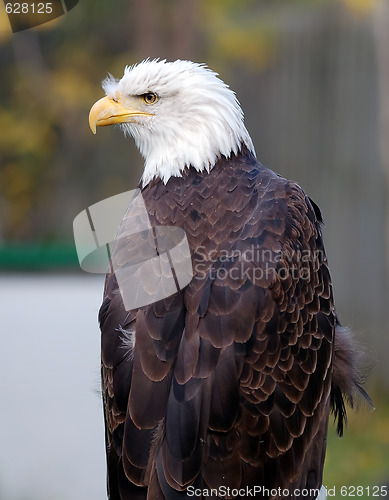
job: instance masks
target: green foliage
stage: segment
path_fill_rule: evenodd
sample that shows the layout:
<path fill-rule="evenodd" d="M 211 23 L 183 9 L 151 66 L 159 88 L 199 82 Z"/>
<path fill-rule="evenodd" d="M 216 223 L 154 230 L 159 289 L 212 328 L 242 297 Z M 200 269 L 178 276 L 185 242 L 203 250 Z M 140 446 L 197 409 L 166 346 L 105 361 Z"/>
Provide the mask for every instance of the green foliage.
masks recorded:
<path fill-rule="evenodd" d="M 156 0 L 137 2 L 94 0 L 83 0 L 65 16 L 32 30 L 11 34 L 3 9 L 0 18 L 0 63 L 2 77 L 0 81 L 0 241 L 29 241 L 53 239 L 71 240 L 71 221 L 78 211 L 101 198 L 136 186 L 139 172 L 128 168 L 129 163 L 141 164 L 139 157 L 129 145 L 114 139 L 115 133 L 104 131 L 97 140 L 90 133 L 87 122 L 88 111 L 95 100 L 102 96 L 100 82 L 109 72 L 120 78 L 125 66 L 146 57 L 186 58 L 205 62 L 228 78 L 235 70 L 244 71 L 247 75 L 270 70 L 278 56 L 278 43 L 291 17 L 326 4 L 324 0 L 305 2 L 298 0 L 171 0 L 162 4 Z M 124 186 L 111 179 L 125 178 Z M 104 155 L 109 146 L 111 150 L 109 161 Z M 341 0 L 351 5 L 354 0 Z M 72 198 L 65 196 L 71 190 Z"/>
<path fill-rule="evenodd" d="M 359 486 L 370 487 L 388 484 L 389 476 L 389 401 L 387 395 L 378 392 L 374 397 L 375 411 L 364 405 L 357 411 L 349 411 L 349 417 L 348 426 L 342 438 L 337 437 L 334 427 L 330 426 L 328 438 L 327 452 L 324 473 L 324 483 L 329 489 L 335 486 L 338 494 L 335 498 L 340 498 L 340 486 Z M 367 494 L 358 498 L 370 498 Z"/>

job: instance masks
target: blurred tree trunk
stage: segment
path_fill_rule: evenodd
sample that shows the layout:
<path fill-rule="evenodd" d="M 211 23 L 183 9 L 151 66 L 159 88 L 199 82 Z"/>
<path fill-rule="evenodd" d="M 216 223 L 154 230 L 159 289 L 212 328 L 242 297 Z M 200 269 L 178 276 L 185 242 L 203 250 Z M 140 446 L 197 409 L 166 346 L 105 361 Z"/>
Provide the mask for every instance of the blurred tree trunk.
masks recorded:
<path fill-rule="evenodd" d="M 195 28 L 196 22 L 196 13 L 198 6 L 198 0 L 177 0 L 173 2 L 171 17 L 172 29 L 171 31 L 172 35 L 170 42 L 170 52 L 172 59 L 191 59 L 195 51 L 196 39 L 196 32 Z"/>
<path fill-rule="evenodd" d="M 379 114 L 380 124 L 380 148 L 382 164 L 386 175 L 388 189 L 389 191 L 389 3 L 385 0 L 377 0 L 374 4 L 374 17 L 373 17 L 375 32 L 375 37 L 376 53 L 378 72 L 378 82 L 380 98 Z M 387 270 L 389 273 L 389 203 L 387 209 L 386 231 L 387 253 Z"/>
<path fill-rule="evenodd" d="M 152 58 L 158 57 L 165 49 L 161 32 L 165 26 L 164 20 L 161 18 L 157 0 L 142 0 L 140 1 L 134 1 L 130 3 L 130 15 L 134 31 L 129 33 L 132 43 L 137 49 L 136 56 L 142 59 L 149 57 Z"/>
<path fill-rule="evenodd" d="M 169 60 L 182 59 L 190 59 L 194 53 L 196 44 L 195 28 L 198 5 L 197 0 L 169 0 L 162 3 L 156 0 L 143 0 L 130 2 L 129 13 L 131 24 L 134 28 L 129 34 L 131 46 L 136 47 L 135 57 L 139 60 L 148 58 L 165 58 Z"/>

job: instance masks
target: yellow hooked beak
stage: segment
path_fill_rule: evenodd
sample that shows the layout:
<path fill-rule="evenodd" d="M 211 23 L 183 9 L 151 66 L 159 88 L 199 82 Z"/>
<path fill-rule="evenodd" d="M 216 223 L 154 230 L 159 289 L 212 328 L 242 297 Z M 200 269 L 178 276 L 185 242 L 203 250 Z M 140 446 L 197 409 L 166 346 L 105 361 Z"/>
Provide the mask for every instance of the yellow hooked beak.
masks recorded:
<path fill-rule="evenodd" d="M 96 134 L 96 126 L 106 126 L 121 123 L 130 123 L 135 121 L 133 117 L 144 116 L 153 116 L 152 114 L 144 112 L 133 107 L 126 107 L 121 104 L 120 100 L 115 100 L 108 97 L 104 97 L 96 102 L 92 107 L 89 114 L 89 124 L 93 133 Z"/>

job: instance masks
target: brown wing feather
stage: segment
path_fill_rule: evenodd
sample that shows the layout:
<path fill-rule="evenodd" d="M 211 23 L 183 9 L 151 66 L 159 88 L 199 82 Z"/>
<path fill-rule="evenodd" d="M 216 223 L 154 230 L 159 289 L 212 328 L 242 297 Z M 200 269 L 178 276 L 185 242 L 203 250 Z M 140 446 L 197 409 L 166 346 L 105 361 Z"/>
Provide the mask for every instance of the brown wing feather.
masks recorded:
<path fill-rule="evenodd" d="M 295 488 L 320 488 L 322 479 L 331 385 L 337 394 L 332 403 L 343 419 L 342 390 L 350 393 L 352 382 L 333 381 L 332 374 L 335 366 L 337 377 L 355 378 L 354 368 L 347 364 L 347 348 L 337 347 L 341 360 L 334 365 L 334 339 L 336 320 L 329 274 L 320 231 L 321 213 L 297 185 L 280 177 L 260 165 L 246 150 L 229 160 L 222 158 L 208 175 L 187 168 L 182 178 L 171 178 L 166 185 L 156 180 L 149 184 L 142 192 L 152 226 L 179 226 L 185 230 L 192 254 L 194 278 L 184 290 L 172 297 L 130 312 L 125 311 L 114 275 L 108 275 L 104 300 L 100 313 L 102 336 L 102 376 L 107 442 L 108 489 L 111 500 L 140 498 L 156 500 L 188 497 L 185 488 L 239 488 L 243 486 L 289 489 L 291 499 L 300 498 L 292 493 Z M 125 266 L 127 252 L 143 252 L 144 239 L 128 241 L 121 236 L 114 250 Z M 280 498 L 264 493 L 262 498 Z M 118 234 L 126 234 L 125 227 Z"/>

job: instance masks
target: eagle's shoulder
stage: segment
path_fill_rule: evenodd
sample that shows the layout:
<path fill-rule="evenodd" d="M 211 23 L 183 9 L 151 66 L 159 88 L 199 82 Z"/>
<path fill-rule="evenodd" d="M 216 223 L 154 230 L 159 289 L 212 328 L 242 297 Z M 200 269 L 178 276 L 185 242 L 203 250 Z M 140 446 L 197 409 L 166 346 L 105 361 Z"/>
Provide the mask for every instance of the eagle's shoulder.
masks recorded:
<path fill-rule="evenodd" d="M 204 245 L 211 247 L 216 251 L 229 246 L 251 244 L 253 238 L 262 239 L 268 236 L 281 242 L 294 241 L 299 235 L 301 242 L 312 234 L 319 235 L 322 219 L 320 210 L 297 183 L 281 176 L 261 164 L 249 150 L 243 146 L 239 153 L 228 158 L 222 156 L 207 174 L 197 171 L 192 167 L 185 168 L 180 177 L 171 177 L 166 185 L 155 180 L 146 186 L 142 191 L 152 225 L 172 225 L 182 227 L 185 231 L 192 249 Z M 265 242 L 259 241 L 261 245 Z"/>

